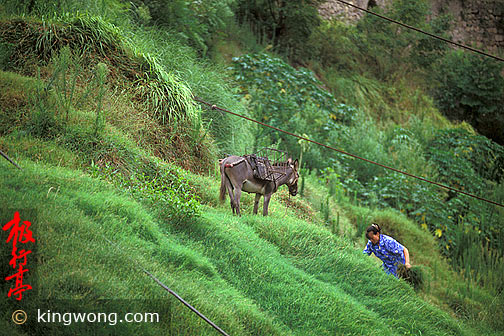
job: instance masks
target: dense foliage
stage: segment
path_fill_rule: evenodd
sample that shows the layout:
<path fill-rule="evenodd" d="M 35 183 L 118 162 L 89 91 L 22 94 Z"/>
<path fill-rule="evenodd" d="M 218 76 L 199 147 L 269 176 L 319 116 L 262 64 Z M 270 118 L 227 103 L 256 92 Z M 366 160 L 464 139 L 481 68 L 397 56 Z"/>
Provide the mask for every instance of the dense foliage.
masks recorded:
<path fill-rule="evenodd" d="M 133 198 L 150 206 L 158 212 L 160 217 L 173 223 L 179 223 L 189 219 L 192 219 L 200 214 L 200 206 L 198 198 L 195 194 L 187 180 L 180 176 L 180 169 L 157 166 L 142 170 L 142 164 L 138 162 L 134 172 L 126 171 L 121 171 L 119 167 L 115 167 L 108 163 L 104 163 L 100 166 L 93 162 L 89 168 L 89 172 L 92 177 L 99 178 L 112 183 L 118 188 L 126 191 L 131 194 Z"/>
<path fill-rule="evenodd" d="M 230 4 L 235 1 L 231 0 L 207 0 L 197 1 L 175 0 L 170 1 L 150 0 L 136 0 L 132 2 L 134 5 L 133 16 L 139 24 L 160 26 L 168 29 L 176 33 L 179 38 L 193 47 L 202 54 L 206 54 L 211 43 L 212 38 L 220 31 L 222 31 L 233 17 L 233 13 L 230 8 Z"/>
<path fill-rule="evenodd" d="M 331 94 L 322 88 L 322 83 L 316 79 L 313 73 L 306 68 L 295 69 L 280 59 L 263 53 L 261 54 L 245 55 L 234 59 L 233 67 L 235 79 L 239 84 L 244 101 L 254 117 L 258 120 L 279 128 L 285 128 L 289 131 L 317 141 L 326 143 L 331 142 L 331 133 L 337 128 L 338 122 L 346 125 L 354 123 L 357 111 L 343 104 L 339 104 Z M 283 133 L 273 132 L 267 128 L 261 127 L 256 129 L 253 147 L 254 151 L 273 143 L 289 152 L 294 157 L 300 157 L 302 148 L 297 139 Z M 305 163 L 311 168 L 323 168 L 329 161 L 330 153 L 323 148 L 312 146 L 305 156 Z"/>
<path fill-rule="evenodd" d="M 301 68 L 296 70 L 281 60 L 264 54 L 253 54 L 234 59 L 233 70 L 244 100 L 252 115 L 258 120 L 380 163 L 389 165 L 452 187 L 492 199 L 496 195 L 486 190 L 497 190 L 504 175 L 504 148 L 482 136 L 474 135 L 463 129 L 439 129 L 425 138 L 427 131 L 418 120 L 406 128 L 396 126 L 384 131 L 379 129 L 362 113 L 337 101 L 310 72 Z M 336 196 L 342 190 L 372 207 L 393 207 L 409 215 L 423 227 L 437 237 L 444 254 L 452 259 L 455 267 L 471 269 L 489 285 L 500 288 L 484 270 L 479 269 L 481 264 L 487 264 L 490 272 L 499 272 L 494 263 L 503 254 L 504 248 L 501 243 L 504 233 L 499 222 L 502 218 L 494 207 L 438 187 L 339 153 L 311 144 L 303 147 L 293 138 L 266 128 L 258 128 L 255 134 L 254 148 L 274 143 L 296 155 L 303 151 L 303 159 L 308 169 L 319 168 L 323 180 L 329 184 L 330 194 Z M 475 238 L 481 244 L 485 243 L 486 250 L 473 251 L 474 256 L 461 262 L 467 232 L 479 232 Z M 493 258 L 485 257 L 489 252 Z"/>
<path fill-rule="evenodd" d="M 434 93 L 438 106 L 450 119 L 468 122 L 486 136 L 504 145 L 504 136 L 502 130 L 504 126 L 504 76 L 502 75 L 504 67 L 501 62 L 485 57 L 460 51 L 451 51 L 437 64 L 436 79 L 438 84 L 435 88 Z"/>
<path fill-rule="evenodd" d="M 442 43 L 367 15 L 354 26 L 338 21 L 322 22 L 315 11 L 319 0 L 303 1 L 242 0 L 158 1 L 150 0 L 24 1 L 1 1 L 0 8 L 15 17 L 0 21 L 0 71 L 0 95 L 0 147 L 20 152 L 30 170 L 25 174 L 40 184 L 28 196 L 41 207 L 50 202 L 45 180 L 57 185 L 63 176 L 62 198 L 50 196 L 60 207 L 81 199 L 73 214 L 90 216 L 79 223 L 100 222 L 111 211 L 147 244 L 147 258 L 159 259 L 183 282 L 188 293 L 199 299 L 210 281 L 214 292 L 244 299 L 233 321 L 226 305 L 218 305 L 216 315 L 231 323 L 230 330 L 272 330 L 271 335 L 293 331 L 323 333 L 334 328 L 333 315 L 326 319 L 325 308 L 317 310 L 316 327 L 298 322 L 319 303 L 303 291 L 306 285 L 330 301 L 328 310 L 335 313 L 349 301 L 360 301 L 342 316 L 348 323 L 341 332 L 360 332 L 365 329 L 347 317 L 357 309 L 374 319 L 376 312 L 370 306 L 389 307 L 398 297 L 368 296 L 371 291 L 397 290 L 389 285 L 368 286 L 376 280 L 391 283 L 355 250 L 362 242 L 362 232 L 371 220 L 386 224 L 386 231 L 406 240 L 421 268 L 426 287 L 421 292 L 431 301 L 476 325 L 482 319 L 493 328 L 501 328 L 504 258 L 504 212 L 500 208 L 437 187 L 210 109 L 201 109 L 192 99 L 193 95 L 234 111 L 347 152 L 504 203 L 504 148 L 472 130 L 467 124 L 453 125 L 441 116 L 434 103 L 451 119 L 466 120 L 491 135 L 502 129 L 502 67 L 488 60 L 449 50 Z M 212 176 L 218 154 L 243 154 L 264 147 L 277 147 L 302 160 L 301 201 L 281 197 L 277 209 L 289 203 L 311 223 L 292 221 L 290 215 L 268 219 L 233 220 L 222 213 L 216 202 L 217 184 Z M 397 0 L 386 9 L 387 16 L 443 36 L 450 24 L 446 16 L 431 17 L 427 1 Z M 379 330 L 390 332 L 388 322 L 397 333 L 435 332 L 430 319 L 441 320 L 446 333 L 460 331 L 451 318 L 429 308 L 414 316 L 423 325 L 417 329 L 406 319 L 397 319 L 386 313 Z M 402 282 L 399 287 L 414 298 L 398 308 L 405 312 L 425 304 Z M 158 162 L 163 159 L 212 177 L 193 176 L 186 180 L 183 170 Z M 105 185 L 122 194 L 120 202 L 110 205 L 112 192 L 94 192 Z M 467 281 L 460 285 L 443 260 L 441 253 Z M 189 324 L 187 334 L 201 334 L 201 328 L 197 323 Z M 50 171 L 61 165 L 77 172 Z M 16 200 L 26 196 L 12 185 Z M 211 63 L 218 54 L 225 65 Z M 137 211 L 122 210 L 123 203 Z M 188 279 L 197 279 L 197 290 Z M 49 165 L 38 169 L 38 161 Z M 209 308 L 216 305 L 203 299 Z"/>
<path fill-rule="evenodd" d="M 323 2 L 322 0 L 294 0 L 286 1 L 264 0 L 237 0 L 235 12 L 238 20 L 242 23 L 250 24 L 255 34 L 261 39 L 263 43 L 271 43 L 277 52 L 286 56 L 295 61 L 301 61 L 303 56 L 307 54 L 306 49 L 305 42 L 320 23 L 320 19 L 317 12 L 317 5 Z"/>

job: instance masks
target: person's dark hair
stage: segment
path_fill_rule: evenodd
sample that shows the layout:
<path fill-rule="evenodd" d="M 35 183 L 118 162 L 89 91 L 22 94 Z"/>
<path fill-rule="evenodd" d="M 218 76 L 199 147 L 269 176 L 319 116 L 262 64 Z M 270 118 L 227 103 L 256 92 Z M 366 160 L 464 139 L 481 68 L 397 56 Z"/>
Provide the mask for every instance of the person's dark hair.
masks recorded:
<path fill-rule="evenodd" d="M 370 239 L 369 238 L 369 232 L 373 232 L 373 235 L 375 235 L 380 232 L 381 232 L 381 229 L 379 225 L 375 223 L 371 223 L 373 224 L 367 228 L 366 231 L 366 238 Z"/>

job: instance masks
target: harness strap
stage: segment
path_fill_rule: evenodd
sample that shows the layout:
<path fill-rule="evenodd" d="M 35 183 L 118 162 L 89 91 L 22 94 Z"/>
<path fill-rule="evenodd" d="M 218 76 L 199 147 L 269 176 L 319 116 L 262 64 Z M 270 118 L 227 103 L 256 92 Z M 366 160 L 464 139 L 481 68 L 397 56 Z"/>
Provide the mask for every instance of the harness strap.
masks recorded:
<path fill-rule="evenodd" d="M 242 158 L 242 159 L 234 163 L 226 163 L 224 166 L 224 168 L 233 168 L 233 167 L 238 165 L 245 161 L 245 158 Z"/>

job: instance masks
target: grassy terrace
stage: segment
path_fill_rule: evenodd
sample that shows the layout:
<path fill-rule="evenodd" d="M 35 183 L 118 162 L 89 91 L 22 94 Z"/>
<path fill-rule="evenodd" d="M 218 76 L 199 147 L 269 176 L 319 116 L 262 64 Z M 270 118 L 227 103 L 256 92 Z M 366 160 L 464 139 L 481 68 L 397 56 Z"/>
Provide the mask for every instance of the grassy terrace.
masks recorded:
<path fill-rule="evenodd" d="M 5 52 L 0 56 L 0 148 L 24 169 L 19 170 L 2 159 L 0 163 L 0 217 L 3 223 L 11 219 L 14 210 L 32 216 L 36 248 L 27 261 L 33 274 L 25 278 L 37 286 L 33 292 L 27 291 L 22 302 L 2 299 L 0 329 L 9 335 L 66 334 L 218 335 L 216 331 L 199 319 L 141 271 L 145 268 L 231 335 L 499 335 L 502 331 L 503 299 L 496 289 L 465 280 L 440 253 L 435 237 L 397 209 L 363 205 L 355 195 L 332 187 L 313 172 L 303 174 L 303 195 L 290 199 L 284 189 L 273 196 L 269 217 L 252 216 L 253 196 L 243 195 L 243 218 L 232 217 L 229 205 L 218 203 L 219 178 L 216 165 L 220 152 L 244 152 L 254 129 L 214 111 L 204 111 L 190 99 L 194 94 L 242 114 L 247 114 L 246 102 L 240 100 L 224 78 L 223 66 L 201 61 L 193 50 L 161 30 L 113 24 L 101 17 L 68 15 L 52 21 L 17 16 L 0 19 L 0 41 Z M 383 273 L 377 258 L 364 256 L 363 228 L 375 220 L 410 250 L 412 262 L 423 273 L 424 283 L 419 289 Z M 32 317 L 40 306 L 55 311 L 161 312 L 161 323 L 96 325 L 74 323 L 69 326 L 29 321 L 19 327 L 11 322 L 12 311 L 23 308 Z M 7 257 L 3 259 L 2 274 L 10 274 Z M 10 255 L 9 245 L 2 243 L 2 255 Z M 5 281 L 0 287 L 7 294 L 10 284 Z M 217 135 L 234 134 L 229 140 Z"/>

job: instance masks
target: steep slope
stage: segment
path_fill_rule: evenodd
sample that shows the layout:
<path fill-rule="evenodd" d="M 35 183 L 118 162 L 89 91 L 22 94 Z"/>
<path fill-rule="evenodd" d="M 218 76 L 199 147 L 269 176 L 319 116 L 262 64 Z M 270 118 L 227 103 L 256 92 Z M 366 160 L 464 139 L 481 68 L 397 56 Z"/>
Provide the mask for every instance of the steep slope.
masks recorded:
<path fill-rule="evenodd" d="M 37 242 L 37 296 L 33 300 L 27 292 L 23 305 L 30 312 L 39 305 L 55 311 L 104 308 L 103 298 L 110 309 L 121 311 L 133 302 L 133 310 L 171 312 L 171 318 L 154 325 L 141 325 L 146 334 L 172 330 L 178 334 L 206 334 L 208 329 L 143 273 L 134 263 L 140 264 L 210 317 L 230 334 L 256 335 L 273 334 L 318 335 L 331 334 L 462 334 L 463 330 L 453 318 L 421 300 L 405 283 L 383 274 L 357 251 L 350 242 L 332 235 L 327 230 L 297 219 L 275 215 L 270 218 L 253 216 L 231 217 L 227 209 L 204 208 L 202 216 L 176 225 L 155 218 L 149 209 L 123 192 L 88 176 L 82 172 L 19 159 L 22 171 L 6 167 L 2 171 L 1 204 L 8 204 L 9 209 L 33 209 L 37 215 L 33 225 Z M 58 324 L 40 326 L 34 322 L 13 328 L 5 318 L 4 327 L 12 328 L 15 334 L 42 328 L 58 331 Z M 139 326 L 121 325 L 129 333 Z M 13 307 L 4 301 L 4 311 L 9 312 Z M 62 303 L 51 305 L 53 299 L 67 300 Z M 78 331 L 83 326 L 76 323 L 73 330 Z"/>
<path fill-rule="evenodd" d="M 174 77 L 161 78 L 143 68 L 154 80 L 146 79 L 139 91 L 121 91 L 114 81 L 139 66 L 122 53 L 123 61 L 106 63 L 114 77 L 108 85 L 96 85 L 105 90 L 104 99 L 89 103 L 102 91 L 87 91 L 94 77 L 77 78 L 76 102 L 65 100 L 69 91 L 47 83 L 72 77 L 71 71 L 58 79 L 55 74 L 62 56 L 40 66 L 21 64 L 12 72 L 0 72 L 0 118 L 6 122 L 0 132 L 0 149 L 10 155 L 23 169 L 19 171 L 4 160 L 0 160 L 0 197 L 2 223 L 11 219 L 14 210 L 31 218 L 37 243 L 30 264 L 35 290 L 27 293 L 22 302 L 3 300 L 4 319 L 0 321 L 1 329 L 15 335 L 81 333 L 211 335 L 216 333 L 142 272 L 142 266 L 187 300 L 231 335 L 269 335 L 398 334 L 456 335 L 477 333 L 446 312 L 426 301 L 403 281 L 384 275 L 375 262 L 363 255 L 352 239 L 334 235 L 307 211 L 300 216 L 298 212 L 285 208 L 285 196 L 279 193 L 272 205 L 272 216 L 267 218 L 255 216 L 232 217 L 227 205 L 218 205 L 217 194 L 219 179 L 190 173 L 168 162 L 192 163 L 211 158 L 211 145 L 199 127 L 185 128 L 177 134 L 169 133 L 175 127 L 138 102 L 147 99 L 147 107 L 156 107 L 165 112 L 198 111 L 188 99 L 190 93 L 171 96 L 169 107 L 156 105 L 151 90 L 188 89 Z M 31 318 L 24 325 L 12 325 L 10 313 L 20 307 L 35 317 L 39 308 L 61 312 L 159 312 L 162 322 L 135 324 L 122 323 L 82 324 L 40 323 Z M 432 237 L 424 233 L 427 247 L 434 246 Z M 250 211 L 251 197 L 245 196 L 244 208 Z M 353 209 L 349 208 L 343 221 L 350 222 Z M 4 258 L 3 275 L 11 272 Z M 180 153 L 188 155 L 177 162 L 174 158 Z M 214 172 L 208 162 L 199 166 Z M 10 283 L 4 283 L 1 291 L 7 293 Z M 106 106 L 105 117 L 101 118 L 101 105 Z M 26 59 L 36 61 L 38 56 L 29 54 Z M 418 233 L 403 232 L 408 239 Z M 3 255 L 9 255 L 7 245 L 3 245 Z M 49 34 L 58 25 L 42 32 Z M 62 110 L 62 101 L 71 107 Z M 98 62 L 90 62 L 88 71 Z M 167 146 L 173 151 L 160 151 Z"/>

